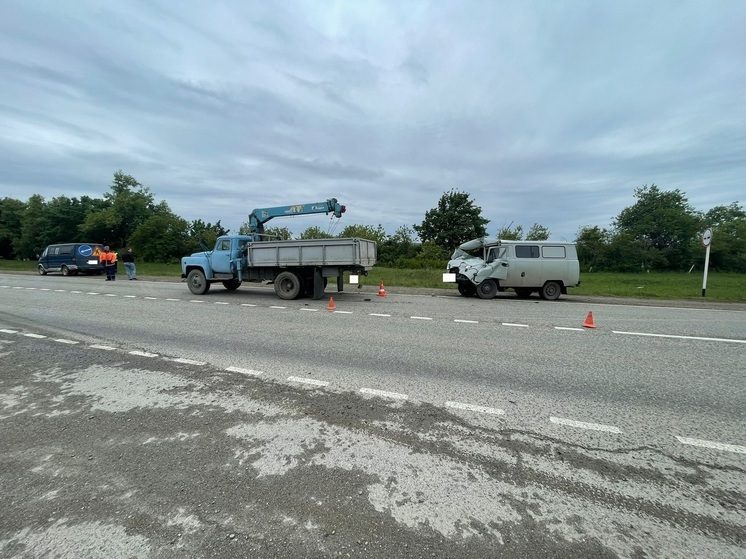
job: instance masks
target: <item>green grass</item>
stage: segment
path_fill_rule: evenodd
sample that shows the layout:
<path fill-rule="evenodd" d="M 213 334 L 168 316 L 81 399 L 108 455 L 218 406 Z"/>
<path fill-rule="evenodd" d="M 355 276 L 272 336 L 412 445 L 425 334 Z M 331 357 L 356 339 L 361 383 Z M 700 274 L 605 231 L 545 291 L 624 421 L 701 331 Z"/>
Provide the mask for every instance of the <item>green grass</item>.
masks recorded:
<path fill-rule="evenodd" d="M 580 295 L 669 299 L 701 299 L 702 273 L 646 273 L 632 274 L 599 272 L 581 274 L 581 286 L 570 289 L 570 294 Z M 361 278 L 364 285 L 378 285 L 382 280 L 386 287 L 410 287 L 454 289 L 453 284 L 443 284 L 442 279 L 443 269 L 400 269 L 380 267 L 374 267 L 367 277 Z M 746 302 L 746 274 L 726 273 L 709 273 L 706 300 Z M 180 277 L 180 266 L 176 262 L 168 264 L 137 262 L 138 276 Z M 28 261 L 0 260 L 0 271 L 36 271 L 36 261 Z M 120 266 L 120 273 L 125 271 Z"/>

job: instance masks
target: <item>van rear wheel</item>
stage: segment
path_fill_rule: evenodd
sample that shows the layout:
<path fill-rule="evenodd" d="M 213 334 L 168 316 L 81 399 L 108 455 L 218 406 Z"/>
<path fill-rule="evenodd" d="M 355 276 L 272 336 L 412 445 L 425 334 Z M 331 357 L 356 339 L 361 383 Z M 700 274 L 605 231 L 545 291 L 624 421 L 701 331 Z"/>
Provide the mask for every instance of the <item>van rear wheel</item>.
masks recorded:
<path fill-rule="evenodd" d="M 561 287 L 559 283 L 555 281 L 548 281 L 543 286 L 540 291 L 540 298 L 547 300 L 556 300 L 560 297 L 561 291 Z"/>
<path fill-rule="evenodd" d="M 70 272 L 67 266 L 63 265 L 61 268 L 61 272 L 63 276 L 67 276 L 70 275 Z"/>
<path fill-rule="evenodd" d="M 476 293 L 480 299 L 491 299 L 495 297 L 497 293 L 498 289 L 497 283 L 491 279 L 486 279 L 476 287 Z"/>

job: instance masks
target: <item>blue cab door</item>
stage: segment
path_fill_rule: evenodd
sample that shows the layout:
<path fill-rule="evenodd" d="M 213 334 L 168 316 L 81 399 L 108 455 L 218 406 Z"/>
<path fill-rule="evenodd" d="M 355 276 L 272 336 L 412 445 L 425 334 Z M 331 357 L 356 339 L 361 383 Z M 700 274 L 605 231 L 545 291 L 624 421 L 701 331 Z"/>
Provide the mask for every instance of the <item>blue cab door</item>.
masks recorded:
<path fill-rule="evenodd" d="M 214 273 L 232 273 L 231 266 L 231 239 L 218 239 L 214 250 L 212 254 L 212 262 L 211 262 Z"/>

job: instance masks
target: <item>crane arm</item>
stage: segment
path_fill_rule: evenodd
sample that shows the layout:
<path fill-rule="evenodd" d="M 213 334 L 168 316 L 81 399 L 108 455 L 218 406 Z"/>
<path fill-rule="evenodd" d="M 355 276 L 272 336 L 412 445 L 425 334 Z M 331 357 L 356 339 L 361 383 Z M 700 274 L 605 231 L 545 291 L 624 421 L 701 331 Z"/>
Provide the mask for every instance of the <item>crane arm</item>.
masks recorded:
<path fill-rule="evenodd" d="M 252 210 L 249 216 L 249 222 L 250 234 L 260 235 L 264 233 L 264 224 L 268 221 L 276 217 L 292 216 L 322 213 L 328 214 L 333 213 L 335 217 L 340 218 L 342 214 L 346 211 L 346 207 L 339 204 L 336 198 L 332 198 L 325 201 L 321 202 L 283 206 L 267 208 L 259 208 Z"/>

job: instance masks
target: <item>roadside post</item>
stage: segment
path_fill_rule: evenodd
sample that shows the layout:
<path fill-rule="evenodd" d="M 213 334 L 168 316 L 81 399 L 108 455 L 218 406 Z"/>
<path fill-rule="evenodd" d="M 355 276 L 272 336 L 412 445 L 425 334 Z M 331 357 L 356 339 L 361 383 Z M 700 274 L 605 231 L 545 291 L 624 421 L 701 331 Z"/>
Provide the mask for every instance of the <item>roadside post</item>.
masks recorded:
<path fill-rule="evenodd" d="M 712 232 L 709 228 L 704 231 L 702 238 L 702 243 L 706 248 L 706 254 L 705 259 L 703 281 L 702 292 L 702 296 L 705 297 L 706 295 L 706 289 L 708 273 L 710 253 L 710 249 L 712 240 Z"/>

